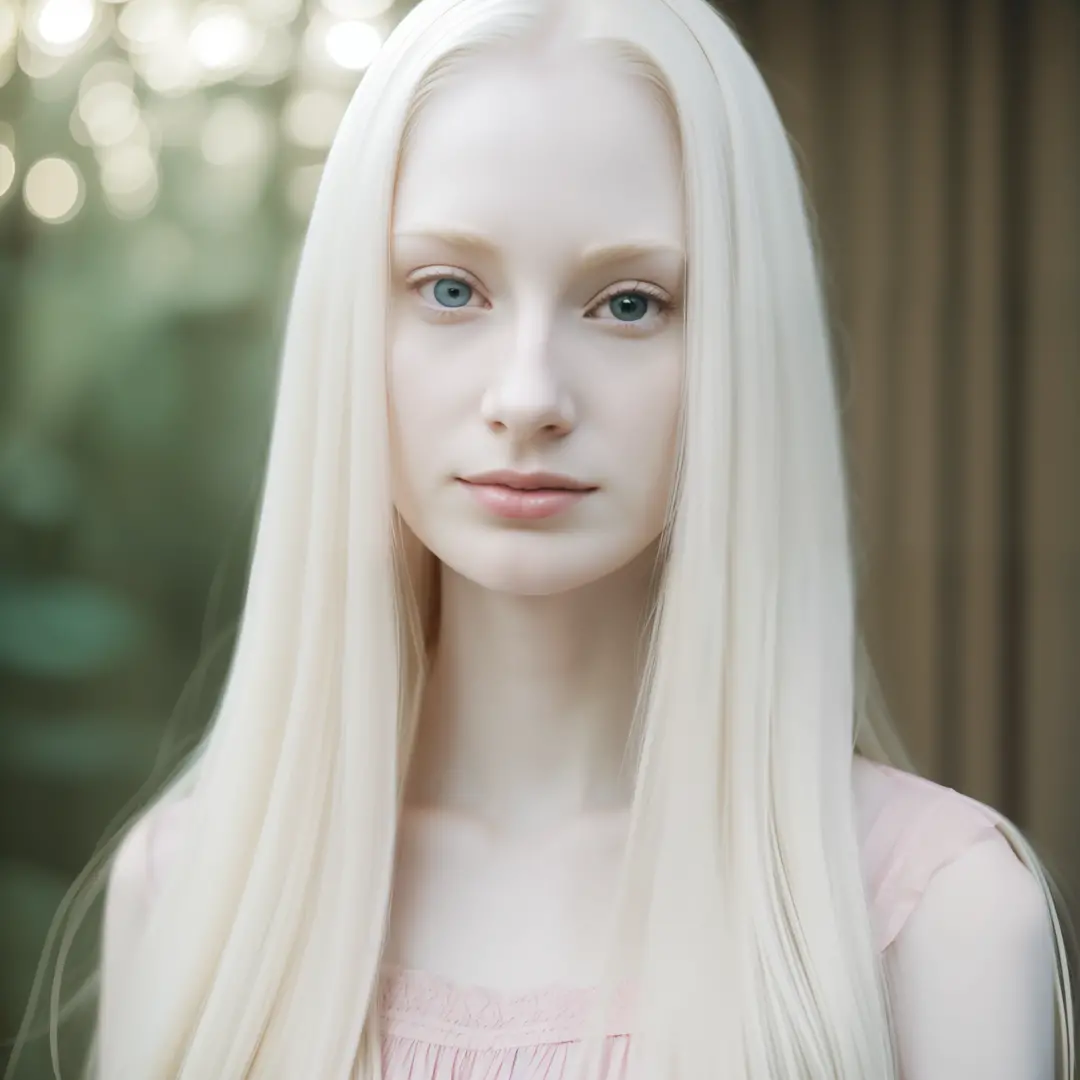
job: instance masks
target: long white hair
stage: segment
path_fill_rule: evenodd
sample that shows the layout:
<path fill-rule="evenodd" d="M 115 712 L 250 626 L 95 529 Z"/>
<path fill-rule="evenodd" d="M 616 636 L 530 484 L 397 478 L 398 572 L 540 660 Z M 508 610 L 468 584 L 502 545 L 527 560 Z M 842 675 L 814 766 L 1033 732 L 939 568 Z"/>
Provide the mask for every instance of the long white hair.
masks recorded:
<path fill-rule="evenodd" d="M 619 982 L 633 977 L 639 990 L 632 1058 L 639 1079 L 896 1080 L 897 1071 L 883 971 L 872 938 L 852 807 L 853 751 L 901 765 L 871 694 L 872 674 L 859 640 L 845 469 L 822 291 L 796 163 L 767 86 L 730 28 L 704 0 L 571 0 L 560 27 L 656 89 L 677 127 L 684 165 L 687 254 L 685 385 L 677 482 L 673 491 L 633 742 L 636 789 L 601 1004 Z M 444 77 L 487 49 L 554 39 L 551 0 L 423 0 L 397 27 L 355 93 L 325 167 L 295 285 L 250 581 L 235 653 L 217 714 L 199 751 L 158 804 L 190 796 L 190 819 L 178 870 L 155 904 L 126 994 L 123 1058 L 104 1080 L 377 1080 L 381 1075 L 377 984 L 390 902 L 398 817 L 434 627 L 433 562 L 396 516 L 390 482 L 386 379 L 389 227 L 400 156 L 418 110 Z M 1067 975 L 1055 916 L 1063 1057 L 1072 1065 Z M 1047 882 L 1025 839 L 1004 820 L 1001 826 L 1046 891 Z M 588 1061 L 599 1063 L 602 1007 L 589 1027 Z"/>

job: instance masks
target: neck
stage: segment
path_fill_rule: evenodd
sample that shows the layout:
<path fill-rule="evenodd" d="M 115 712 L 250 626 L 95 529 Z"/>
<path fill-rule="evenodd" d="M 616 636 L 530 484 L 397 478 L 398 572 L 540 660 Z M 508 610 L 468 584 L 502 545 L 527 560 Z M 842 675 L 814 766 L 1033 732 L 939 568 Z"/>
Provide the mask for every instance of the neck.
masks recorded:
<path fill-rule="evenodd" d="M 588 815 L 624 811 L 633 795 L 633 760 L 627 749 L 643 658 L 644 628 L 650 600 L 650 576 L 656 553 L 651 549 L 625 568 L 587 587 L 552 596 L 518 596 L 486 590 L 443 566 L 441 577 L 441 617 L 439 637 L 423 701 L 406 802 L 413 807 L 440 810 L 477 818 L 502 830 L 532 830 Z"/>

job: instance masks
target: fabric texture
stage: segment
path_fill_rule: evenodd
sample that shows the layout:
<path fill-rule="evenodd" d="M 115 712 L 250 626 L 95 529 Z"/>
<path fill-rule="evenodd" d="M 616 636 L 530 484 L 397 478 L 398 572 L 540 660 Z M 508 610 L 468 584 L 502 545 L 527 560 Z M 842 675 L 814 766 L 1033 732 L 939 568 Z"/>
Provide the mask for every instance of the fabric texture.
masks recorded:
<path fill-rule="evenodd" d="M 578 1048 L 595 988 L 552 986 L 525 993 L 506 993 L 490 988 L 459 985 L 439 975 L 386 965 L 379 992 L 385 1080 L 560 1080 L 568 1074 L 570 1061 Z M 857 823 L 866 891 L 876 946 L 883 953 L 893 942 L 916 907 L 934 874 L 979 842 L 1009 843 L 995 825 L 999 817 L 993 810 L 949 788 L 893 768 L 857 759 L 854 779 L 859 816 Z M 614 1080 L 625 1076 L 632 1028 L 632 987 L 623 987 L 607 1030 L 605 1075 Z M 160 879 L 180 838 L 182 803 L 163 816 L 151 840 L 150 869 L 152 881 Z M 860 787 L 873 795 L 861 800 Z"/>

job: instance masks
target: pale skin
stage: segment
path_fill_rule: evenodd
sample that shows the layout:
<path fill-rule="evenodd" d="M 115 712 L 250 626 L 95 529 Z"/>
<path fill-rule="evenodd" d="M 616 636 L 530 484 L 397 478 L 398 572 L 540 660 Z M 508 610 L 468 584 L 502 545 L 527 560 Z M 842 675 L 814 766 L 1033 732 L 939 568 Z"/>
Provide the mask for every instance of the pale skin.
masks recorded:
<path fill-rule="evenodd" d="M 638 638 L 668 490 L 680 380 L 682 209 L 680 162 L 666 114 L 643 86 L 585 59 L 556 65 L 489 65 L 440 90 L 423 115 L 401 173 L 394 221 L 394 343 L 390 363 L 399 509 L 412 529 L 443 563 L 442 634 L 409 787 L 389 948 L 392 963 L 432 970 L 459 982 L 511 990 L 562 982 L 586 984 L 596 978 L 599 942 L 624 835 L 630 787 L 622 756 L 639 669 Z M 998 845 L 977 845 L 940 873 L 886 956 L 905 1080 L 1053 1078 L 1053 952 L 1041 895 L 1027 870 Z M 494 468 L 558 470 L 599 487 L 568 513 L 539 523 L 507 523 L 479 510 L 455 478 Z M 644 297 L 637 327 L 611 317 L 611 292 L 636 290 L 644 281 L 672 306 Z M 654 253 L 586 265 L 585 253 L 630 242 L 654 246 Z M 870 774 L 855 790 L 857 813 L 869 813 L 876 797 Z M 484 238 L 483 249 L 461 242 L 463 233 Z"/>
<path fill-rule="evenodd" d="M 639 670 L 641 624 L 670 485 L 681 378 L 683 238 L 681 165 L 666 115 L 642 85 L 584 59 L 550 64 L 489 64 L 440 89 L 425 109 L 401 173 L 393 224 L 393 345 L 389 362 L 397 505 L 408 525 L 442 563 L 442 631 L 407 792 L 386 959 L 467 984 L 509 990 L 594 982 L 633 786 L 622 759 Z M 1028 871 L 999 844 L 978 844 L 938 873 L 886 956 L 904 1080 L 1053 1080 L 1053 953 L 1042 896 Z M 109 882 L 103 967 L 103 1055 L 109 1057 L 111 1007 L 147 915 L 146 818 L 123 844 Z M 558 471 L 597 488 L 567 513 L 536 522 L 509 522 L 484 512 L 456 477 L 501 468 Z M 883 795 L 872 770 L 855 769 L 856 817 L 870 821 Z M 650 250 L 603 255 L 600 250 L 629 243 Z"/>
<path fill-rule="evenodd" d="M 664 114 L 644 89 L 580 64 L 521 79 L 507 66 L 443 88 L 424 113 L 402 170 L 394 217 L 394 343 L 390 362 L 399 508 L 408 524 L 443 564 L 441 639 L 425 707 L 405 818 L 390 954 L 399 961 L 491 985 L 591 980 L 596 923 L 608 900 L 633 782 L 622 761 L 639 670 L 638 642 L 670 484 L 681 379 L 683 240 L 680 169 Z M 565 473 L 598 487 L 575 508 L 544 521 L 507 522 L 478 507 L 456 477 L 505 468 Z M 466 282 L 468 303 L 439 311 L 438 278 Z M 630 294 L 634 320 L 619 321 L 609 305 L 621 293 Z M 463 232 L 487 241 L 483 250 L 453 237 Z M 633 243 L 648 251 L 599 253 Z"/>

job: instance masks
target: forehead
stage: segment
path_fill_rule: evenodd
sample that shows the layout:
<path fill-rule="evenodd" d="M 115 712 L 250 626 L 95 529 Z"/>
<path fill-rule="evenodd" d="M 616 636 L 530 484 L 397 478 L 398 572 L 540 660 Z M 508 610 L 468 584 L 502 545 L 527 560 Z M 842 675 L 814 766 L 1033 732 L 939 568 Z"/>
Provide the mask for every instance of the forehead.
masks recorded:
<path fill-rule="evenodd" d="M 425 102 L 403 158 L 395 201 L 395 227 L 401 231 L 439 226 L 479 229 L 509 246 L 519 243 L 538 248 L 569 242 L 619 243 L 629 233 L 651 235 L 675 245 L 681 243 L 683 216 L 682 172 L 676 133 L 665 108 L 645 80 L 615 70 L 595 56 L 578 55 L 509 65 L 489 62 L 453 76 Z"/>

